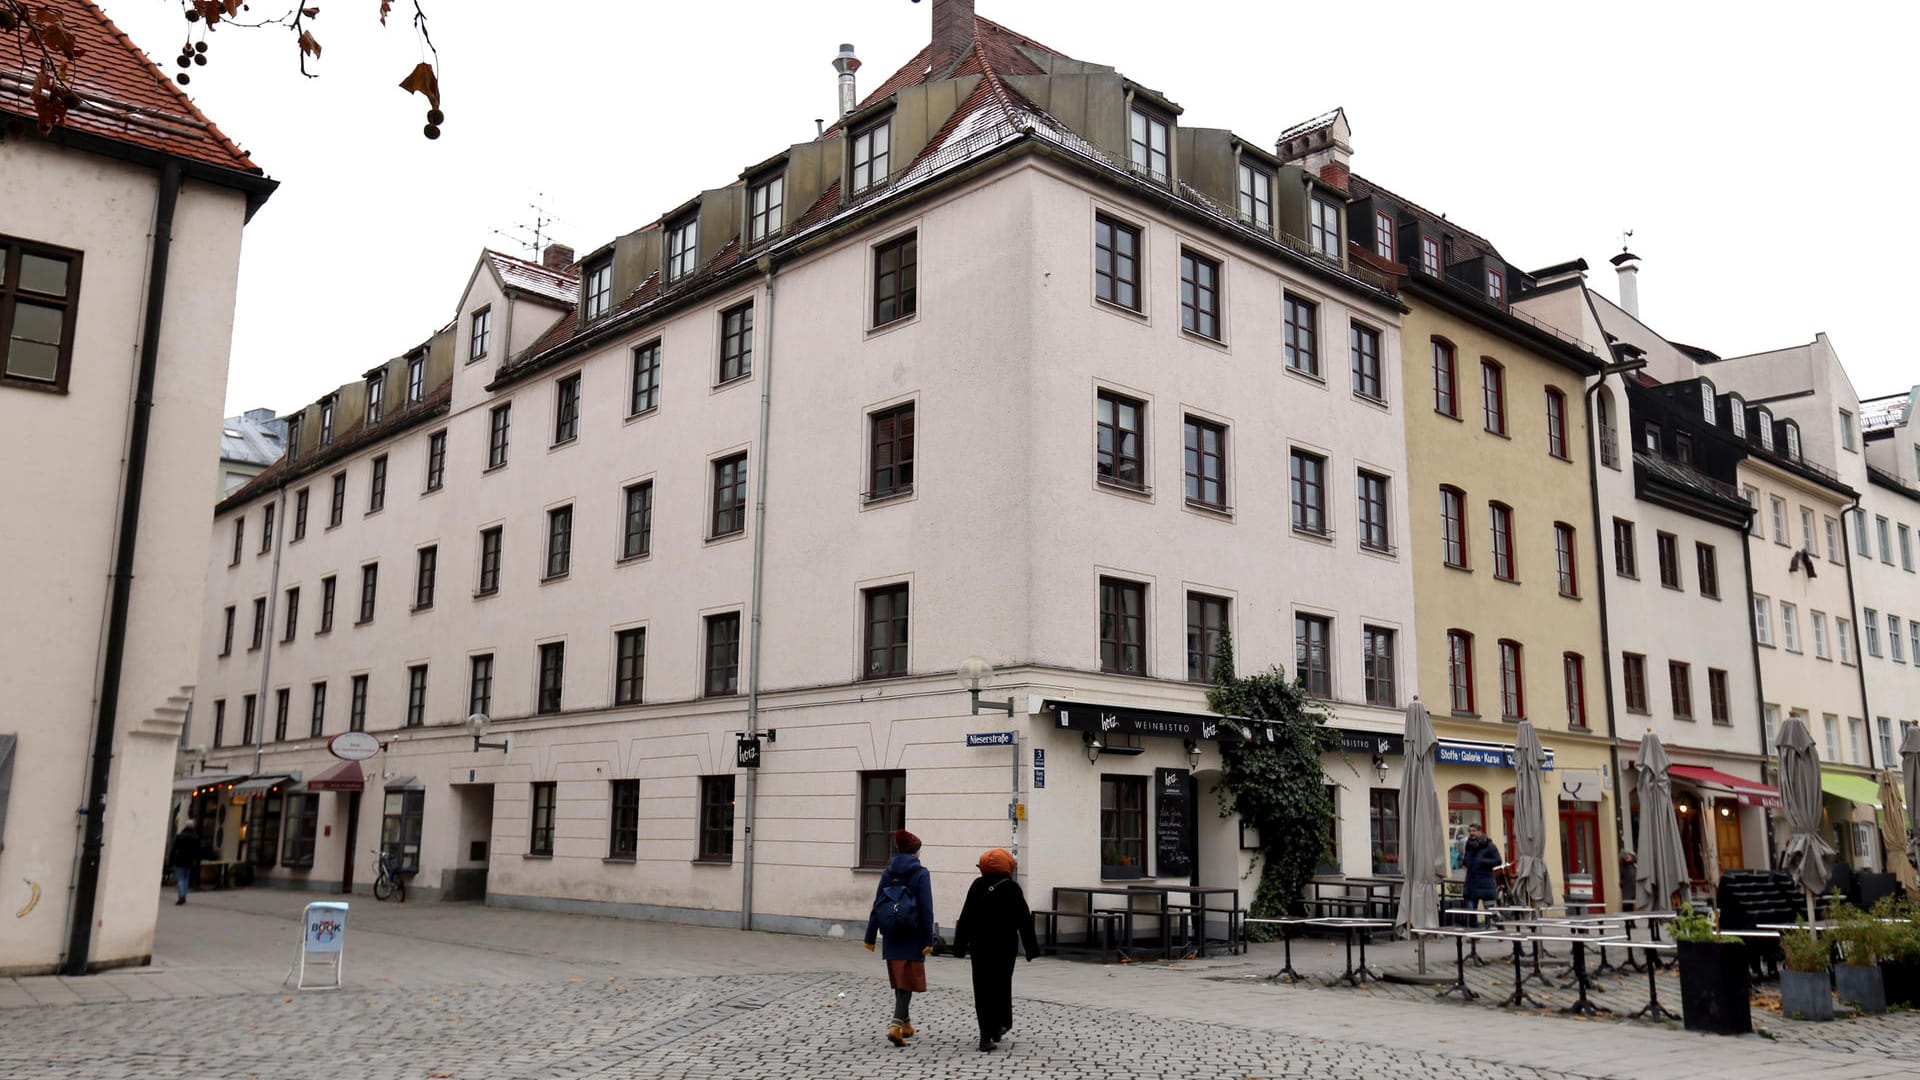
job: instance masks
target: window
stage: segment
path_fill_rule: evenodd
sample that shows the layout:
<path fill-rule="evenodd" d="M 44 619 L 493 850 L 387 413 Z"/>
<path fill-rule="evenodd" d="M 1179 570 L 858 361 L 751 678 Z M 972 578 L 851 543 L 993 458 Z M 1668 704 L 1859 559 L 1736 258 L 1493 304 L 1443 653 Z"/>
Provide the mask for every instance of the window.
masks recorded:
<path fill-rule="evenodd" d="M 637 416 L 658 407 L 660 391 L 661 343 L 657 340 L 635 348 L 632 353 L 632 367 L 629 410 L 629 416 Z"/>
<path fill-rule="evenodd" d="M 1350 326 L 1350 349 L 1352 365 L 1352 388 L 1354 393 L 1376 401 L 1384 400 L 1380 351 L 1381 345 L 1379 332 L 1371 328 L 1353 322 Z"/>
<path fill-rule="evenodd" d="M 447 434 L 444 430 L 429 435 L 428 445 L 425 490 L 431 492 L 440 490 L 444 483 Z"/>
<path fill-rule="evenodd" d="M 424 356 L 416 356 L 408 361 L 407 370 L 408 376 L 407 399 L 409 403 L 418 403 L 424 400 L 424 394 L 425 360 Z"/>
<path fill-rule="evenodd" d="M 745 525 L 747 490 L 747 454 L 739 453 L 713 462 L 712 470 L 713 507 L 712 511 L 710 540 L 742 533 Z"/>
<path fill-rule="evenodd" d="M 1844 664 L 1852 664 L 1854 660 L 1853 649 L 1852 628 L 1849 620 L 1836 617 L 1836 636 L 1840 661 Z"/>
<path fill-rule="evenodd" d="M 274 741 L 286 741 L 290 709 L 290 700 L 291 690 L 287 688 L 278 688 L 276 692 L 276 704 L 274 734 Z"/>
<path fill-rule="evenodd" d="M 1643 424 L 1641 437 L 1642 449 L 1652 455 L 1660 455 L 1661 445 L 1662 430 L 1659 424 L 1649 421 Z"/>
<path fill-rule="evenodd" d="M 330 396 L 320 402 L 320 422 L 319 445 L 323 447 L 331 443 L 333 435 L 333 424 L 336 401 L 334 397 Z"/>
<path fill-rule="evenodd" d="M 1879 717 L 1877 721 L 1879 744 L 1879 759 L 1883 767 L 1890 767 L 1893 762 L 1897 761 L 1892 734 L 1892 727 L 1890 719 L 1886 717 Z"/>
<path fill-rule="evenodd" d="M 1675 432 L 1673 437 L 1674 445 L 1674 459 L 1682 465 L 1690 465 L 1693 460 L 1691 434 L 1684 432 Z"/>
<path fill-rule="evenodd" d="M 1838 412 L 1840 427 L 1841 442 L 1843 449 L 1851 451 L 1856 450 L 1856 444 L 1853 412 L 1841 408 Z"/>
<path fill-rule="evenodd" d="M 1578 653 L 1563 653 L 1563 680 L 1566 697 L 1568 726 L 1573 729 L 1584 729 L 1588 726 L 1584 695 L 1584 659 Z"/>
<path fill-rule="evenodd" d="M 906 584 L 864 590 L 864 665 L 863 678 L 872 679 L 908 674 L 909 618 L 909 590 Z"/>
<path fill-rule="evenodd" d="M 1375 246 L 1376 254 L 1383 258 L 1390 260 L 1395 258 L 1395 241 L 1393 221 L 1391 215 L 1384 211 L 1377 211 L 1375 215 Z"/>
<path fill-rule="evenodd" d="M 698 216 L 690 216 L 682 220 L 670 223 L 666 227 L 665 281 L 669 283 L 677 281 L 692 272 L 698 266 Z"/>
<path fill-rule="evenodd" d="M 591 322 L 605 316 L 611 307 L 613 260 L 609 257 L 584 270 L 583 285 L 582 322 Z"/>
<path fill-rule="evenodd" d="M 1566 397 L 1559 389 L 1549 387 L 1545 392 L 1548 447 L 1550 455 L 1563 459 L 1568 459 L 1566 423 Z"/>
<path fill-rule="evenodd" d="M 234 518 L 232 538 L 232 547 L 229 566 L 237 566 L 241 560 L 244 551 L 245 515 Z"/>
<path fill-rule="evenodd" d="M 741 625 L 739 612 L 708 615 L 705 620 L 705 675 L 704 696 L 729 696 L 737 693 Z"/>
<path fill-rule="evenodd" d="M 1451 344 L 1441 339 L 1436 338 L 1431 340 L 1435 410 L 1444 415 L 1458 419 L 1457 374 L 1455 349 Z"/>
<path fill-rule="evenodd" d="M 1363 627 L 1364 695 L 1367 704 L 1392 708 L 1398 704 L 1395 682 L 1395 631 L 1388 629 L 1369 625 Z"/>
<path fill-rule="evenodd" d="M 1909 526 L 1905 524 L 1896 525 L 1902 569 L 1912 573 L 1915 569 L 1913 554 L 1912 535 Z"/>
<path fill-rule="evenodd" d="M 383 509 L 386 489 L 388 457 L 384 454 L 372 458 L 369 479 L 368 514 L 376 513 Z"/>
<path fill-rule="evenodd" d="M 1522 646 L 1510 640 L 1501 640 L 1499 644 L 1499 650 L 1502 696 L 1502 714 L 1504 718 L 1517 720 L 1525 717 L 1525 710 L 1522 667 Z"/>
<path fill-rule="evenodd" d="M 310 488 L 303 487 L 296 492 L 295 507 L 295 512 L 291 542 L 298 542 L 304 539 L 306 534 L 310 496 Z"/>
<path fill-rule="evenodd" d="M 576 440 L 578 433 L 581 375 L 576 373 L 558 380 L 555 385 L 555 423 L 552 443 L 559 445 Z"/>
<path fill-rule="evenodd" d="M 1633 522 L 1615 517 L 1613 521 L 1616 570 L 1618 576 L 1629 578 L 1637 578 L 1637 557 Z"/>
<path fill-rule="evenodd" d="M 1221 510 L 1227 509 L 1225 485 L 1225 427 L 1189 415 L 1184 422 L 1185 472 L 1185 499 L 1190 503 Z"/>
<path fill-rule="evenodd" d="M 365 385 L 366 403 L 366 422 L 369 427 L 378 423 L 382 416 L 384 401 L 384 374 L 376 373 L 366 379 Z"/>
<path fill-rule="evenodd" d="M 1142 776 L 1122 776 L 1107 774 L 1100 778 L 1100 858 L 1102 878 L 1137 878 L 1146 876 L 1147 777 Z"/>
<path fill-rule="evenodd" d="M 1824 519 L 1825 523 L 1827 548 L 1827 555 L 1830 561 L 1838 564 L 1842 562 L 1844 547 L 1840 540 L 1839 523 L 1834 517 L 1829 516 Z"/>
<path fill-rule="evenodd" d="M 1900 618 L 1896 615 L 1890 613 L 1887 617 L 1888 625 L 1888 645 L 1889 657 L 1893 662 L 1905 663 L 1904 648 L 1904 642 Z M 1920 661 L 1920 656 L 1915 658 Z"/>
<path fill-rule="evenodd" d="M 852 142 L 851 193 L 858 194 L 887 179 L 890 174 L 890 122 L 882 120 L 855 133 Z"/>
<path fill-rule="evenodd" d="M 1329 535 L 1326 513 L 1325 471 L 1326 458 L 1294 448 L 1290 453 L 1290 470 L 1292 527 L 1296 530 L 1323 537 Z"/>
<path fill-rule="evenodd" d="M 263 507 L 263 525 L 259 553 L 264 554 L 271 550 L 275 512 L 275 507 L 272 503 Z"/>
<path fill-rule="evenodd" d="M 1499 271 L 1489 269 L 1486 273 L 1486 289 L 1488 298 L 1497 304 L 1503 304 L 1505 299 L 1504 282 L 1504 275 Z"/>
<path fill-rule="evenodd" d="M 1599 452 L 1601 463 L 1606 467 L 1618 469 L 1619 465 L 1617 438 L 1617 428 L 1613 418 L 1613 408 L 1611 392 L 1603 387 L 1595 398 L 1596 417 L 1599 433 Z"/>
<path fill-rule="evenodd" d="M 1908 621 L 1909 639 L 1912 653 L 1916 664 L 1920 666 L 1920 619 Z"/>
<path fill-rule="evenodd" d="M 722 314 L 720 363 L 718 383 L 723 384 L 751 375 L 752 356 L 753 304 L 748 302 L 727 310 Z"/>
<path fill-rule="evenodd" d="M 1715 547 L 1706 543 L 1696 542 L 1696 560 L 1700 594 L 1704 597 L 1718 599 L 1720 595 L 1717 571 L 1717 555 Z"/>
<path fill-rule="evenodd" d="M 632 860 L 637 858 L 639 801 L 639 779 L 625 779 L 610 781 L 610 815 L 608 859 Z"/>
<path fill-rule="evenodd" d="M 1770 606 L 1768 597 L 1755 595 L 1753 599 L 1753 612 L 1756 642 L 1761 645 L 1771 646 L 1773 642 Z"/>
<path fill-rule="evenodd" d="M 1475 705 L 1472 648 L 1473 639 L 1471 634 L 1460 630 L 1449 630 L 1447 635 L 1448 645 L 1448 672 L 1451 711 L 1458 714 L 1473 714 Z"/>
<path fill-rule="evenodd" d="M 329 528 L 337 527 L 342 524 L 344 516 L 344 504 L 346 491 L 347 475 L 344 470 L 333 475 L 329 513 Z"/>
<path fill-rule="evenodd" d="M 1838 715 L 1829 713 L 1823 715 L 1823 724 L 1827 753 L 1827 761 L 1841 762 L 1840 744 L 1838 729 Z"/>
<path fill-rule="evenodd" d="M 1485 430 L 1502 436 L 1508 432 L 1504 404 L 1504 368 L 1494 360 L 1482 358 L 1481 367 L 1483 390 L 1483 407 Z"/>
<path fill-rule="evenodd" d="M 548 520 L 546 560 L 543 581 L 566 576 L 570 571 L 570 564 L 573 510 L 570 505 L 549 510 L 547 514 Z"/>
<path fill-rule="evenodd" d="M 1468 567 L 1466 555 L 1465 524 L 1465 495 L 1458 488 L 1442 487 L 1440 491 L 1441 500 L 1443 535 L 1443 560 L 1446 566 L 1464 569 Z"/>
<path fill-rule="evenodd" d="M 417 610 L 432 608 L 434 603 L 437 572 L 437 545 L 420 548 L 417 553 L 416 582 L 413 607 Z"/>
<path fill-rule="evenodd" d="M 778 233 L 784 225 L 783 212 L 784 178 L 778 174 L 752 187 L 749 198 L 749 244 L 757 243 Z"/>
<path fill-rule="evenodd" d="M 285 590 L 285 610 L 282 643 L 290 643 L 296 638 L 300 590 L 297 586 Z"/>
<path fill-rule="evenodd" d="M 1763 709 L 1763 749 L 1770 755 L 1776 750 L 1776 738 L 1779 727 L 1779 706 L 1772 704 L 1764 704 Z M 1804 715 L 1800 710 L 1795 710 L 1795 715 Z"/>
<path fill-rule="evenodd" d="M 1169 155 L 1169 125 L 1158 117 L 1136 108 L 1130 114 L 1129 162 L 1131 166 L 1157 180 L 1165 181 L 1170 176 Z"/>
<path fill-rule="evenodd" d="M 1663 532 L 1656 532 L 1656 545 L 1660 582 L 1665 588 L 1682 589 L 1681 571 L 1678 561 L 1678 539 L 1674 534 Z"/>
<path fill-rule="evenodd" d="M 1579 597 L 1575 540 L 1575 529 L 1566 523 L 1556 522 L 1554 526 L 1556 569 L 1559 592 L 1563 596 L 1575 598 Z"/>
<path fill-rule="evenodd" d="M 378 571 L 378 563 L 370 563 L 362 566 L 360 604 L 357 624 L 369 623 L 374 618 Z"/>
<path fill-rule="evenodd" d="M 1670 660 L 1669 666 L 1670 693 L 1674 719 L 1685 720 L 1693 720 L 1691 689 L 1690 664 Z"/>
<path fill-rule="evenodd" d="M 469 715 L 476 714 L 491 715 L 494 672 L 494 657 L 492 653 L 474 655 L 470 657 L 469 702 Z"/>
<path fill-rule="evenodd" d="M 17 381 L 64 390 L 68 387 L 76 322 L 82 258 L 81 253 L 0 236 L 0 344 L 4 345 L 4 365 L 0 367 L 0 380 Z"/>
<path fill-rule="evenodd" d="M 318 812 L 319 800 L 317 794 L 290 794 L 286 796 L 281 859 L 282 864 L 289 868 L 308 868 L 312 866 L 318 831 Z"/>
<path fill-rule="evenodd" d="M 1400 874 L 1400 818 L 1399 793 L 1396 789 L 1374 788 L 1369 791 L 1369 844 L 1371 851 L 1371 869 L 1374 874 Z"/>
<path fill-rule="evenodd" d="M 1144 403 L 1105 390 L 1098 392 L 1096 400 L 1096 477 L 1102 481 L 1113 482 L 1136 488 L 1144 488 L 1143 445 L 1143 426 Z"/>
<path fill-rule="evenodd" d="M 1342 207 L 1332 200 L 1316 195 L 1310 201 L 1309 240 L 1316 251 L 1330 258 L 1339 259 L 1342 253 L 1341 230 Z"/>
<path fill-rule="evenodd" d="M 1770 452 L 1775 449 L 1773 420 L 1771 415 L 1765 408 L 1756 410 L 1756 424 L 1762 448 Z"/>
<path fill-rule="evenodd" d="M 1294 618 L 1296 647 L 1296 679 L 1309 695 L 1321 698 L 1331 698 L 1331 620 L 1325 617 L 1297 613 Z"/>
<path fill-rule="evenodd" d="M 1441 271 L 1440 248 L 1437 240 L 1431 236 L 1423 235 L 1421 239 L 1422 253 L 1422 269 L 1431 276 L 1439 277 Z"/>
<path fill-rule="evenodd" d="M 563 707 L 563 694 L 565 655 L 565 642 L 550 642 L 538 645 L 538 674 L 536 712 L 542 714 L 559 713 Z"/>
<path fill-rule="evenodd" d="M 1493 574 L 1498 580 L 1515 581 L 1517 575 L 1513 535 L 1512 508 L 1499 503 L 1489 503 Z"/>
<path fill-rule="evenodd" d="M 383 809 L 381 847 L 399 873 L 409 875 L 418 874 L 425 792 L 422 788 L 386 791 Z"/>
<path fill-rule="evenodd" d="M 470 317 L 470 328 L 469 361 L 485 358 L 488 354 L 490 346 L 491 322 L 491 307 L 483 307 Z"/>
<path fill-rule="evenodd" d="M 1193 682 L 1208 683 L 1214 680 L 1217 665 L 1224 659 L 1224 645 L 1230 630 L 1229 618 L 1230 602 L 1227 598 L 1190 592 L 1186 599 L 1187 629 L 1187 679 Z"/>
<path fill-rule="evenodd" d="M 428 680 L 428 666 L 423 664 L 408 667 L 408 695 L 405 722 L 406 727 L 419 727 L 424 725 L 424 721 Z"/>
<path fill-rule="evenodd" d="M 1864 510 L 1856 509 L 1852 511 L 1854 519 L 1854 529 L 1858 554 L 1863 557 L 1871 557 L 1871 544 L 1866 528 L 1866 514 Z"/>
<path fill-rule="evenodd" d="M 1867 654 L 1874 657 L 1883 656 L 1880 642 L 1879 621 L 1878 612 L 1874 609 L 1864 609 L 1861 622 Z"/>
<path fill-rule="evenodd" d="M 476 595 L 484 596 L 496 593 L 499 588 L 503 542 L 503 527 L 496 526 L 482 530 L 480 537 L 480 548 L 479 569 Z"/>
<path fill-rule="evenodd" d="M 909 233 L 874 248 L 874 271 L 873 326 L 878 327 L 914 315 L 917 310 L 917 233 Z"/>
<path fill-rule="evenodd" d="M 349 731 L 365 731 L 368 700 L 368 674 L 352 675 L 350 686 L 350 704 Z"/>
<path fill-rule="evenodd" d="M 1641 654 L 1624 653 L 1622 664 L 1625 708 L 1631 713 L 1650 714 L 1650 708 L 1646 675 L 1646 658 Z"/>
<path fill-rule="evenodd" d="M 1286 364 L 1291 369 L 1315 378 L 1320 378 L 1320 367 L 1317 354 L 1317 304 L 1287 294 L 1284 300 L 1284 349 Z"/>
<path fill-rule="evenodd" d="M 653 481 L 646 481 L 624 488 L 625 506 L 621 554 L 622 559 L 638 558 L 650 554 L 653 504 Z"/>
<path fill-rule="evenodd" d="M 222 647 L 220 655 L 227 656 L 231 654 L 235 635 L 236 609 L 234 605 L 228 605 L 224 610 L 224 618 L 225 622 Z"/>
<path fill-rule="evenodd" d="M 1783 601 L 1780 605 L 1782 645 L 1787 651 L 1797 653 L 1801 651 L 1800 647 L 1797 614 L 1797 605 Z"/>
<path fill-rule="evenodd" d="M 1731 724 L 1728 673 L 1724 670 L 1708 668 L 1708 681 L 1710 712 L 1712 722 L 1721 725 Z"/>
<path fill-rule="evenodd" d="M 1364 548 L 1390 554 L 1392 547 L 1389 520 L 1389 481 L 1387 477 L 1361 470 L 1357 474 L 1356 486 L 1357 498 L 1357 517 L 1360 543 Z"/>
<path fill-rule="evenodd" d="M 1219 288 L 1220 262 L 1183 248 L 1180 255 L 1181 304 L 1183 329 L 1217 341 L 1221 339 L 1219 320 Z"/>
<path fill-rule="evenodd" d="M 1095 299 L 1138 312 L 1141 308 L 1138 268 L 1138 259 L 1141 235 L 1138 229 L 1102 215 L 1095 217 Z"/>
<path fill-rule="evenodd" d="M 1822 659 L 1831 659 L 1827 633 L 1827 616 L 1822 612 L 1813 609 L 1810 613 L 1811 632 L 1816 657 Z"/>
<path fill-rule="evenodd" d="M 225 700 L 214 701 L 215 712 L 211 747 L 218 748 L 224 744 L 226 704 Z"/>
<path fill-rule="evenodd" d="M 868 499 L 877 499 L 909 492 L 913 490 L 915 405 L 908 403 L 869 415 L 870 445 Z"/>
<path fill-rule="evenodd" d="M 554 851 L 554 832 L 556 801 L 556 782 L 532 782 L 531 787 L 529 855 L 551 857 Z"/>
<path fill-rule="evenodd" d="M 249 650 L 259 650 L 263 644 L 266 627 L 266 602 L 265 597 L 253 599 L 253 617 Z"/>
<path fill-rule="evenodd" d="M 490 412 L 489 421 L 489 437 L 487 467 L 491 469 L 502 467 L 507 463 L 508 455 L 511 418 L 511 402 L 494 407 Z"/>
<path fill-rule="evenodd" d="M 1817 556 L 1819 552 L 1815 529 L 1815 517 L 1812 510 L 1802 506 L 1800 510 L 1800 520 L 1802 536 L 1802 549 L 1812 555 Z"/>
<path fill-rule="evenodd" d="M 1238 167 L 1239 192 L 1238 209 L 1243 220 L 1264 232 L 1270 232 L 1272 224 L 1272 195 L 1273 177 L 1271 173 L 1242 161 Z"/>
<path fill-rule="evenodd" d="M 733 853 L 734 798 L 735 779 L 732 775 L 700 777 L 700 825 L 698 851 L 698 861 L 731 862 Z"/>
<path fill-rule="evenodd" d="M 1105 672 L 1140 675 L 1146 674 L 1144 609 L 1146 585 L 1120 579 L 1103 577 L 1099 581 L 1100 651 L 1101 670 Z"/>
<path fill-rule="evenodd" d="M 615 636 L 616 652 L 613 703 L 617 705 L 636 705 L 643 701 L 646 636 L 645 628 L 632 628 L 618 631 Z"/>
<path fill-rule="evenodd" d="M 330 575 L 322 578 L 322 603 L 319 626 L 315 633 L 326 633 L 332 630 L 335 606 L 337 578 Z"/>
<path fill-rule="evenodd" d="M 867 868 L 886 867 L 892 852 L 891 840 L 894 832 L 905 828 L 906 774 L 901 770 L 865 771 L 859 774 L 860 800 L 859 866 Z"/>
<path fill-rule="evenodd" d="M 1891 566 L 1893 562 L 1891 551 L 1889 532 L 1889 520 L 1884 516 L 1876 516 L 1876 536 L 1880 562 Z"/>

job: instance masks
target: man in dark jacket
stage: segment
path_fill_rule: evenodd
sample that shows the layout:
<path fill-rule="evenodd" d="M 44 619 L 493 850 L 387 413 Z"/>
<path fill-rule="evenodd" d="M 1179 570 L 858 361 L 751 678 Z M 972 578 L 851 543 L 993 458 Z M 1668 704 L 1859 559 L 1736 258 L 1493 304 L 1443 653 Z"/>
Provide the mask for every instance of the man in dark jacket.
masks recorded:
<path fill-rule="evenodd" d="M 953 947 L 955 955 L 970 955 L 976 1011 L 981 1033 L 978 1050 L 989 1051 L 1012 1030 L 1012 1004 L 1011 981 L 1018 947 L 1023 946 L 1028 961 L 1040 953 L 1030 910 L 1018 883 L 1012 878 L 1018 867 L 1013 856 L 1005 849 L 992 849 L 979 859 L 980 877 L 973 881 L 956 926 Z"/>
<path fill-rule="evenodd" d="M 201 845 L 195 826 L 189 821 L 172 840 L 169 851 L 169 863 L 174 871 L 177 894 L 176 905 L 185 904 L 190 882 L 202 857 Z"/>
<path fill-rule="evenodd" d="M 1483 901 L 1489 904 L 1496 901 L 1497 895 L 1494 872 L 1501 862 L 1498 849 L 1479 824 L 1470 824 L 1462 856 L 1462 863 L 1465 873 L 1463 896 L 1467 907 L 1481 906 Z"/>
<path fill-rule="evenodd" d="M 884 937 L 882 956 L 886 960 L 890 985 L 895 993 L 895 1010 L 886 1038 L 896 1046 L 905 1047 L 907 1038 L 916 1033 L 908 1018 L 912 993 L 926 991 L 925 957 L 932 952 L 936 932 L 929 873 L 916 856 L 922 844 L 918 837 L 903 829 L 892 834 L 896 852 L 882 876 L 864 939 L 866 948 L 873 952 L 877 933 Z M 910 904 L 914 908 L 912 926 L 893 932 L 885 932 L 881 923 L 883 910 Z M 889 889 L 899 890 L 890 896 Z"/>

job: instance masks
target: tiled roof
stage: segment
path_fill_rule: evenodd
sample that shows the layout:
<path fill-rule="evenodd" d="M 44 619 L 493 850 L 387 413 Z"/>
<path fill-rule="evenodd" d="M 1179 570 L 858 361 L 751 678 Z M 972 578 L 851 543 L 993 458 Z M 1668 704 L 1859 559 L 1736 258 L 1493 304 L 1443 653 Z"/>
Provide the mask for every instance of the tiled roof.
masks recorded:
<path fill-rule="evenodd" d="M 1350 193 L 1357 201 L 1378 194 L 1436 223 L 1444 222 L 1448 231 L 1458 240 L 1465 240 L 1468 250 L 1463 254 L 1457 246 L 1455 262 L 1464 261 L 1482 254 L 1499 254 L 1491 242 L 1447 219 L 1444 215 L 1431 211 L 1387 188 L 1357 174 L 1350 175 Z"/>
<path fill-rule="evenodd" d="M 487 253 L 504 284 L 509 288 L 516 288 L 571 306 L 576 302 L 579 288 L 578 264 L 571 265 L 567 271 L 556 271 L 539 264 L 488 248 Z"/>
<path fill-rule="evenodd" d="M 1908 392 L 1875 399 L 1864 400 L 1860 404 L 1860 425 L 1863 432 L 1871 432 L 1906 426 L 1912 394 Z"/>
<path fill-rule="evenodd" d="M 90 0 L 34 0 L 34 5 L 50 7 L 62 14 L 82 53 L 73 65 L 73 83 L 80 100 L 68 113 L 65 128 L 163 152 L 215 166 L 258 175 L 262 170 L 212 123 L 158 66 Z M 38 65 L 22 63 L 19 48 L 0 50 L 0 111 L 38 120 L 28 95 Z"/>

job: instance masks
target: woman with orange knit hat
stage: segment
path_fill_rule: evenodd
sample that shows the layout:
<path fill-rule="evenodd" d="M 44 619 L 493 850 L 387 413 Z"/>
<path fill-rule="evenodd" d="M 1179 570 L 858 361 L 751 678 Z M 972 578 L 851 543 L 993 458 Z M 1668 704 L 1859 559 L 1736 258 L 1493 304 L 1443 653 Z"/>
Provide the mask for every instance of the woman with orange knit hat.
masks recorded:
<path fill-rule="evenodd" d="M 1023 947 L 1029 962 L 1039 953 L 1031 912 L 1015 877 L 1017 860 L 1005 849 L 993 849 L 983 854 L 978 863 L 980 877 L 973 881 L 956 926 L 953 947 L 955 956 L 970 955 L 976 1011 L 981 1033 L 978 1050 L 990 1051 L 1012 1031 L 1012 999 L 1011 982 L 1018 948 Z"/>

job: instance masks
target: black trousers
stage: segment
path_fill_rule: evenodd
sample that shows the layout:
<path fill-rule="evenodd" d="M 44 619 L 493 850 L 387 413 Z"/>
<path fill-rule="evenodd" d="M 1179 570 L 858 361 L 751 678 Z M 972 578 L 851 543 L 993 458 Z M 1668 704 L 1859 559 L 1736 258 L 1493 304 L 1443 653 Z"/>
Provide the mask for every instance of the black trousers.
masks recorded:
<path fill-rule="evenodd" d="M 975 953 L 972 957 L 972 980 L 976 1013 L 983 1037 L 991 1037 L 1012 1026 L 1012 1000 L 1011 983 L 1016 958 L 1014 954 L 990 955 Z"/>

